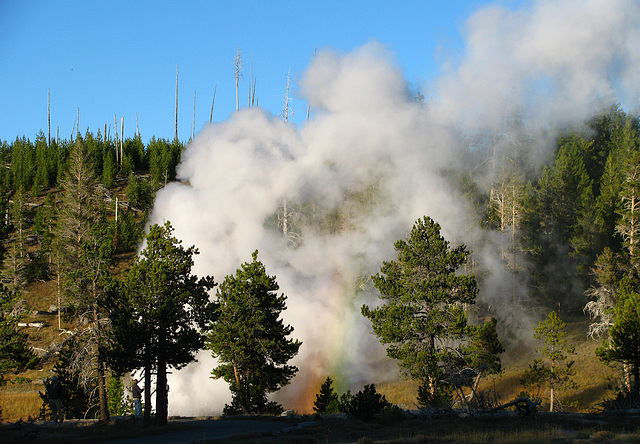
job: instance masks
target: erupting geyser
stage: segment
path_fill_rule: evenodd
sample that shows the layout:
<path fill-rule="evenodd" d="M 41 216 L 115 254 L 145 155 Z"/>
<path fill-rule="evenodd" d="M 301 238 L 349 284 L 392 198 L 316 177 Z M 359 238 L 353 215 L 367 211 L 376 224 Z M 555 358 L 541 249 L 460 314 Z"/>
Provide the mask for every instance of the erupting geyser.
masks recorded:
<path fill-rule="evenodd" d="M 345 55 L 322 50 L 298 82 L 315 115 L 301 130 L 255 107 L 239 111 L 222 124 L 204 128 L 186 148 L 177 174 L 182 183 L 170 184 L 159 192 L 150 222 L 170 220 L 183 244 L 198 246 L 194 274 L 215 276 L 217 283 L 249 259 L 256 248 L 270 275 L 276 275 L 282 292 L 288 296 L 284 320 L 295 328 L 292 336 L 304 342 L 293 363 L 301 369 L 290 385 L 275 395 L 285 408 L 309 412 L 323 378 L 330 375 L 345 388 L 360 389 L 362 385 L 397 378 L 397 365 L 388 359 L 359 309 L 363 303 L 374 305 L 377 300 L 368 277 L 379 270 L 382 260 L 394 258 L 393 242 L 406 236 L 415 220 L 427 214 L 442 225 L 442 234 L 454 244 L 467 243 L 487 269 L 499 264 L 492 244 L 483 240 L 468 213 L 464 198 L 450 187 L 442 171 L 465 168 L 462 162 L 465 146 L 459 134 L 497 133 L 506 120 L 516 112 L 549 134 L 555 129 L 541 117 L 560 124 L 582 119 L 607 97 L 636 98 L 640 68 L 640 56 L 635 49 L 640 41 L 640 12 L 636 1 L 540 1 L 517 13 L 491 7 L 479 12 L 468 23 L 468 49 L 457 69 L 439 81 L 433 101 L 417 103 L 387 49 L 373 42 Z M 219 413 L 230 398 L 226 383 L 209 379 L 213 363 L 207 351 L 202 351 L 197 362 L 170 376 L 170 414 L 186 415 Z M 479 296 L 500 307 L 504 272 L 496 269 Z M 529 156 L 532 162 L 542 162 L 549 148 L 544 142 L 550 139 L 534 135 L 539 148 Z"/>

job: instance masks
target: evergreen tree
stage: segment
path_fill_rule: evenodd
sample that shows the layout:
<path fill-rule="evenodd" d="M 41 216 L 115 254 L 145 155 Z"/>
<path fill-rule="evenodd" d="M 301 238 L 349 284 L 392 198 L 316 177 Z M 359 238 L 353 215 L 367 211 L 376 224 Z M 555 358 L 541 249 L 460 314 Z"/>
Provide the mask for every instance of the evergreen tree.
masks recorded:
<path fill-rule="evenodd" d="M 267 393 L 276 391 L 288 383 L 297 371 L 297 367 L 286 364 L 297 354 L 301 341 L 286 338 L 293 332 L 293 327 L 284 325 L 279 316 L 286 307 L 284 294 L 276 295 L 279 288 L 275 276 L 268 276 L 264 266 L 257 258 L 258 251 L 252 253 L 252 262 L 242 264 L 235 274 L 226 276 L 217 293 L 217 301 L 219 305 L 219 318 L 213 325 L 207 336 L 206 346 L 218 360 L 220 364 L 212 370 L 213 378 L 222 378 L 229 383 L 233 397 L 232 404 L 224 407 L 227 414 L 242 413 L 272 413 L 281 411 L 281 407 L 276 403 L 267 401 Z"/>
<path fill-rule="evenodd" d="M 398 360 L 403 373 L 419 381 L 428 388 L 428 394 L 436 400 L 447 383 L 447 375 L 443 363 L 451 359 L 452 350 L 446 346 L 447 341 L 465 339 L 469 333 L 464 304 L 474 304 L 478 289 L 474 275 L 459 274 L 458 270 L 464 265 L 469 254 L 464 245 L 451 249 L 448 242 L 440 235 L 440 226 L 430 218 L 425 217 L 415 223 L 407 240 L 399 240 L 394 244 L 399 258 L 395 261 L 384 262 L 380 272 L 371 278 L 386 304 L 376 308 L 362 307 L 362 314 L 371 320 L 374 332 L 382 343 L 387 345 L 387 356 Z"/>
<path fill-rule="evenodd" d="M 127 275 L 122 288 L 114 288 L 107 302 L 112 322 L 111 347 L 109 358 L 112 367 L 118 371 L 127 371 L 137 368 L 144 368 L 145 401 L 144 422 L 149 425 L 150 416 L 151 374 L 156 373 L 156 416 L 159 424 L 167 423 L 167 366 L 179 369 L 195 360 L 195 354 L 204 344 L 204 335 L 201 331 L 214 316 L 215 306 L 209 302 L 208 292 L 215 284 L 212 277 L 208 276 L 202 278 L 192 275 L 193 257 L 199 251 L 193 246 L 185 249 L 179 240 L 174 237 L 172 225 L 168 221 L 164 226 L 154 225 L 150 227 L 145 246 Z"/>
<path fill-rule="evenodd" d="M 637 400 L 640 393 L 640 294 L 632 291 L 622 291 L 619 295 L 620 299 L 615 308 L 615 320 L 609 330 L 610 340 L 603 346 L 597 349 L 596 354 L 603 362 L 610 363 L 618 362 L 624 365 L 625 373 L 629 373 L 631 381 L 628 388 L 631 395 Z"/>
<path fill-rule="evenodd" d="M 83 419 L 86 417 L 92 417 L 89 412 L 93 408 L 95 411 L 95 385 L 88 390 L 83 387 L 83 383 L 79 375 L 71 370 L 74 361 L 75 349 L 81 345 L 76 338 L 72 337 L 61 347 L 59 354 L 59 359 L 54 367 L 53 372 L 57 377 L 59 382 L 62 386 L 64 395 L 63 402 L 64 417 Z M 45 380 L 45 392 L 39 392 L 42 402 L 40 417 L 44 419 L 49 416 L 49 409 L 48 386 L 50 379 Z"/>
<path fill-rule="evenodd" d="M 28 263 L 28 259 L 26 253 L 26 219 L 27 197 L 25 193 L 20 187 L 14 194 L 9 213 L 11 225 L 13 229 L 12 241 L 7 254 L 3 262 L 2 276 L 8 282 L 11 289 L 15 291 L 21 291 L 26 283 L 26 272 Z"/>
<path fill-rule="evenodd" d="M 467 368 L 471 369 L 471 374 L 473 378 L 471 385 L 471 394 L 469 398 L 469 402 L 473 401 L 478 389 L 480 381 L 483 377 L 494 374 L 499 374 L 502 370 L 502 365 L 500 356 L 505 350 L 497 335 L 497 320 L 493 318 L 483 324 L 474 328 L 473 334 L 468 343 L 463 347 L 461 355 L 465 357 Z"/>
<path fill-rule="evenodd" d="M 16 310 L 17 294 L 4 286 L 0 286 L 0 386 L 4 385 L 5 381 L 5 375 L 18 372 L 27 368 L 33 367 L 37 360 L 29 346 L 27 335 L 21 332 L 17 329 L 17 323 L 21 320 L 22 316 L 19 310 Z"/>
<path fill-rule="evenodd" d="M 37 195 L 44 189 L 49 188 L 49 180 L 50 174 L 49 170 L 50 164 L 48 160 L 48 145 L 44 134 L 41 130 L 36 138 L 35 149 L 35 171 L 33 183 L 31 190 L 33 195 Z"/>
<path fill-rule="evenodd" d="M 332 384 L 333 384 L 333 380 L 328 376 L 321 386 L 320 391 L 316 396 L 316 398 L 313 407 L 314 412 L 320 414 L 333 413 L 337 413 L 331 411 L 331 405 L 334 404 L 335 405 L 338 401 L 338 395 L 334 392 Z"/>
<path fill-rule="evenodd" d="M 559 318 L 555 311 L 552 311 L 545 321 L 541 321 L 535 329 L 534 338 L 545 342 L 542 348 L 537 347 L 538 352 L 542 354 L 544 358 L 535 360 L 525 372 L 521 381 L 522 385 L 526 387 L 539 386 L 545 386 L 549 389 L 550 411 L 554 411 L 555 407 L 559 402 L 557 392 L 563 389 L 577 387 L 572 378 L 575 374 L 574 360 L 569 360 L 570 356 L 575 354 L 575 347 L 567 345 L 566 323 Z"/>
<path fill-rule="evenodd" d="M 62 273 L 65 290 L 74 307 L 77 328 L 75 333 L 82 345 L 77 348 L 71 365 L 81 376 L 81 380 L 87 388 L 94 386 L 98 389 L 100 405 L 100 421 L 108 421 L 108 412 L 106 388 L 106 371 L 103 353 L 108 325 L 108 320 L 100 302 L 104 297 L 106 288 L 111 285 L 108 270 L 111 260 L 112 249 L 109 238 L 106 234 L 106 213 L 98 192 L 90 155 L 82 139 L 78 137 L 71 151 L 69 169 L 63 182 L 64 192 L 58 220 L 57 234 L 63 268 L 57 272 Z"/>

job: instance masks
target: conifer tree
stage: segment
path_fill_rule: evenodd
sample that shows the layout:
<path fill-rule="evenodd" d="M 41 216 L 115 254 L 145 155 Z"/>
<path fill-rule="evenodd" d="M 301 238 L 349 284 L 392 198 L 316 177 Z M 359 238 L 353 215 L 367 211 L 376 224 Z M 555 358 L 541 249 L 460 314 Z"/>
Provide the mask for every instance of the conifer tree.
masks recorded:
<path fill-rule="evenodd" d="M 210 276 L 199 278 L 191 273 L 193 258 L 199 251 L 193 246 L 185 249 L 179 240 L 173 236 L 173 228 L 167 221 L 164 226 L 152 225 L 146 238 L 146 247 L 136 259 L 121 288 L 114 288 L 108 300 L 112 322 L 111 345 L 108 358 L 114 369 L 122 372 L 144 367 L 145 397 L 144 423 L 148 426 L 150 419 L 151 393 L 151 374 L 156 373 L 156 417 L 159 424 L 166 424 L 168 411 L 167 386 L 167 367 L 179 369 L 195 360 L 195 354 L 204 344 L 203 328 L 214 318 L 215 305 L 209 302 L 208 291 L 216 285 Z"/>
<path fill-rule="evenodd" d="M 333 380 L 328 376 L 321 386 L 320 391 L 316 396 L 316 399 L 314 403 L 313 408 L 314 412 L 319 414 L 334 413 L 330 409 L 333 403 L 335 405 L 338 401 L 338 395 L 334 391 L 333 386 Z"/>
<path fill-rule="evenodd" d="M 573 380 L 576 371 L 573 366 L 575 361 L 570 359 L 570 356 L 575 354 L 575 347 L 568 345 L 566 327 L 566 323 L 559 318 L 555 311 L 551 311 L 546 320 L 540 322 L 534 332 L 534 338 L 544 342 L 543 348 L 537 347 L 538 352 L 543 355 L 543 359 L 536 359 L 525 372 L 521 381 L 524 387 L 543 386 L 549 388 L 549 399 L 550 411 L 554 411 L 556 405 L 560 404 L 558 392 L 567 388 L 572 388 L 577 386 Z"/>
<path fill-rule="evenodd" d="M 448 361 L 452 352 L 446 345 L 446 341 L 466 338 L 469 333 L 464 304 L 473 304 L 478 290 L 474 275 L 459 274 L 458 270 L 464 265 L 469 254 L 464 244 L 452 249 L 447 241 L 440 234 L 440 225 L 427 216 L 415 223 L 406 241 L 400 239 L 394 244 L 398 255 L 397 261 L 384 261 L 380 272 L 372 277 L 375 286 L 380 292 L 381 299 L 386 303 L 377 308 L 362 307 L 362 314 L 371 320 L 374 332 L 382 343 L 387 345 L 387 356 L 397 360 L 403 373 L 420 382 L 435 401 L 442 393 L 447 377 L 443 362 Z"/>
<path fill-rule="evenodd" d="M 73 368 L 78 372 L 85 387 L 97 387 L 100 405 L 100 421 L 107 421 L 109 417 L 107 403 L 105 366 L 103 353 L 108 325 L 108 320 L 100 302 L 110 284 L 109 268 L 112 250 L 109 238 L 106 234 L 106 214 L 98 193 L 94 170 L 90 155 L 82 139 L 78 137 L 70 152 L 69 169 L 63 182 L 64 193 L 59 214 L 57 233 L 62 269 L 57 271 L 62 275 L 65 292 L 73 305 L 76 322 L 75 334 L 80 344 L 75 350 L 72 362 Z"/>
<path fill-rule="evenodd" d="M 595 351 L 602 362 L 611 363 L 617 362 L 623 364 L 625 376 L 629 375 L 630 382 L 628 386 L 629 392 L 637 401 L 640 394 L 640 294 L 632 291 L 621 291 L 620 299 L 615 309 L 615 320 L 609 330 L 610 340 Z"/>
<path fill-rule="evenodd" d="M 4 378 L 8 373 L 17 372 L 34 365 L 37 360 L 29 346 L 27 335 L 17 329 L 17 324 L 21 319 L 21 314 L 16 309 L 17 294 L 6 287 L 0 284 L 0 386 L 4 385 Z"/>
<path fill-rule="evenodd" d="M 229 383 L 233 397 L 232 404 L 224 407 L 227 414 L 250 413 L 276 413 L 281 411 L 281 407 L 275 402 L 268 402 L 266 393 L 275 392 L 287 383 L 297 373 L 298 368 L 286 363 L 297 354 L 301 342 L 287 337 L 293 332 L 293 327 L 284 324 L 279 315 L 286 307 L 284 294 L 276 295 L 279 288 L 275 276 L 268 276 L 265 267 L 257 258 L 258 251 L 252 253 L 252 262 L 242 264 L 235 274 L 226 276 L 217 293 L 217 301 L 220 305 L 219 318 L 213 325 L 207 337 L 206 347 L 220 363 L 212 371 L 212 378 L 222 378 Z"/>

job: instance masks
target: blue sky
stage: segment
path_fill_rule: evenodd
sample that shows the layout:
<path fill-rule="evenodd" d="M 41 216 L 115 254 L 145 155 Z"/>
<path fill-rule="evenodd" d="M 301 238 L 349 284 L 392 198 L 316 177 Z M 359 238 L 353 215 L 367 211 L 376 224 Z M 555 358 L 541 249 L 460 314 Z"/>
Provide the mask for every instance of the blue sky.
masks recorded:
<path fill-rule="evenodd" d="M 308 66 L 315 49 L 334 48 L 339 51 L 350 51 L 372 40 L 388 46 L 410 85 L 424 92 L 445 63 L 455 59 L 464 49 L 463 36 L 465 20 L 476 11 L 491 2 L 475 0 L 424 1 L 232 1 L 50 1 L 4 0 L 0 5 L 0 139 L 9 141 L 23 135 L 33 140 L 41 129 L 47 134 L 47 90 L 51 96 L 51 132 L 54 137 L 58 129 L 61 138 L 70 138 L 80 108 L 80 130 L 95 132 L 106 124 L 113 135 L 114 116 L 124 117 L 126 138 L 134 136 L 137 116 L 142 139 L 146 141 L 153 136 L 171 139 L 174 133 L 175 68 L 179 65 L 179 138 L 184 141 L 189 138 L 193 122 L 193 99 L 196 92 L 196 133 L 209 119 L 213 94 L 216 88 L 214 121 L 225 120 L 235 109 L 234 58 L 238 47 L 242 52 L 244 69 L 240 92 L 241 107 L 247 105 L 252 66 L 259 105 L 274 114 L 282 112 L 287 72 L 291 69 L 294 122 L 302 123 L 306 115 L 306 102 L 297 94 L 295 82 Z"/>

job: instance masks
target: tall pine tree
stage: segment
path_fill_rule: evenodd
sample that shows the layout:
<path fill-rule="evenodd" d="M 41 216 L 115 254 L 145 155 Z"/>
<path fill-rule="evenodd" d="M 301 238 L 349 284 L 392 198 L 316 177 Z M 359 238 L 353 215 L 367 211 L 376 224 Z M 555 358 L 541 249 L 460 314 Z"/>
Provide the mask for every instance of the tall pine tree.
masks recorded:
<path fill-rule="evenodd" d="M 257 258 L 258 251 L 252 254 L 252 262 L 242 264 L 235 274 L 226 276 L 217 293 L 217 299 L 220 306 L 219 318 L 213 325 L 207 337 L 206 346 L 219 361 L 219 365 L 212 370 L 213 378 L 222 378 L 229 383 L 233 397 L 232 404 L 224 407 L 227 414 L 248 413 L 276 413 L 282 410 L 278 404 L 267 401 L 267 393 L 273 392 L 287 384 L 297 371 L 297 367 L 286 364 L 297 354 L 302 342 L 288 338 L 293 331 L 292 327 L 283 323 L 279 316 L 286 307 L 284 294 L 276 295 L 279 288 L 275 276 L 268 276 L 265 267 Z"/>

